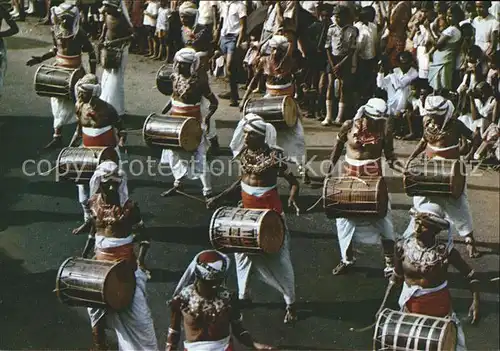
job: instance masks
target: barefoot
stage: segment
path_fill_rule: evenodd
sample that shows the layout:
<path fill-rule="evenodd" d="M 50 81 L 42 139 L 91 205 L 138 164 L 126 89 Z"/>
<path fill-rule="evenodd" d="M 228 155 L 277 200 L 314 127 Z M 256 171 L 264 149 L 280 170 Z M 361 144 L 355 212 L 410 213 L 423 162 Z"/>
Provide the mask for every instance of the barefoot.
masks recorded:
<path fill-rule="evenodd" d="M 295 307 L 294 305 L 287 305 L 286 309 L 286 313 L 284 319 L 284 323 L 287 324 L 294 324 L 298 319 Z"/>
<path fill-rule="evenodd" d="M 466 248 L 470 258 L 477 258 L 481 256 L 480 252 L 477 249 L 474 240 L 469 238 L 466 238 L 465 244 L 466 242 Z"/>
<path fill-rule="evenodd" d="M 354 265 L 351 263 L 349 264 L 342 261 L 332 270 L 332 274 L 335 275 L 342 275 L 348 273 L 349 268 Z"/>

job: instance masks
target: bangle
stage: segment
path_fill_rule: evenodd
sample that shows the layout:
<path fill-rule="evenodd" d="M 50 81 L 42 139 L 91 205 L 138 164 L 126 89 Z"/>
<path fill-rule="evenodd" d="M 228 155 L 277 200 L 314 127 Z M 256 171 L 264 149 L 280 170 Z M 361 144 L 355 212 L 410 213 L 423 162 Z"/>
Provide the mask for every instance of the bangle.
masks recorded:
<path fill-rule="evenodd" d="M 179 331 L 177 331 L 171 328 L 168 329 L 168 334 L 179 334 Z"/>

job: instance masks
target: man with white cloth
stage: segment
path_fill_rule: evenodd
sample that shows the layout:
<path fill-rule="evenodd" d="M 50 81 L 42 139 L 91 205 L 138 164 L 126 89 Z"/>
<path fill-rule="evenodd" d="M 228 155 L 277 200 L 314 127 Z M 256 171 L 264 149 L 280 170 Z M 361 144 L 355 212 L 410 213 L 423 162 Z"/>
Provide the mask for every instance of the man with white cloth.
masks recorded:
<path fill-rule="evenodd" d="M 99 165 L 90 181 L 90 195 L 89 205 L 93 218 L 72 232 L 76 235 L 90 228 L 95 231 L 95 259 L 107 261 L 126 261 L 135 272 L 136 288 L 132 303 L 128 308 L 120 312 L 96 308 L 88 308 L 91 321 L 94 345 L 96 350 L 107 350 L 105 328 L 115 329 L 118 340 L 119 350 L 158 350 L 156 337 L 151 313 L 146 299 L 146 283 L 149 273 L 145 268 L 144 259 L 150 243 L 144 235 L 144 228 L 139 207 L 129 199 L 126 176 L 116 163 L 109 161 L 105 161 Z M 134 242 L 140 242 L 140 250 L 137 259 L 134 252 Z M 135 226 L 142 228 L 141 235 L 130 234 Z"/>
<path fill-rule="evenodd" d="M 386 104 L 383 99 L 373 98 L 359 109 L 354 119 L 344 122 L 337 137 L 337 142 L 332 152 L 329 176 L 333 174 L 334 168 L 341 156 L 345 145 L 347 149 L 342 172 L 342 177 L 383 177 L 381 156 L 383 152 L 391 169 L 397 160 L 394 153 L 392 137 L 386 125 Z M 353 249 L 353 238 L 370 245 L 381 241 L 385 258 L 385 265 L 384 274 L 388 277 L 393 271 L 393 251 L 395 236 L 392 219 L 390 200 L 386 216 L 382 218 L 366 218 L 361 213 L 359 217 L 341 218 L 336 218 L 336 226 L 342 260 L 332 271 L 332 275 L 339 275 L 347 272 L 350 267 L 354 265 L 355 261 Z"/>
<path fill-rule="evenodd" d="M 77 82 L 75 89 L 75 95 L 77 96 L 76 113 L 78 125 L 70 145 L 75 146 L 76 140 L 82 136 L 82 147 L 110 147 L 115 148 L 118 157 L 114 160 L 119 163 L 120 157 L 120 147 L 123 147 L 125 139 L 122 122 L 113 106 L 99 98 L 101 90 L 97 77 L 93 74 L 87 74 Z M 89 193 L 89 186 L 86 184 L 78 184 L 79 200 L 84 212 L 84 221 L 87 221 L 91 215 L 88 205 Z M 85 249 L 82 257 L 86 257 Z"/>
<path fill-rule="evenodd" d="M 39 64 L 48 59 L 56 57 L 55 66 L 72 69 L 82 69 L 82 52 L 87 52 L 89 56 L 90 73 L 95 74 L 96 70 L 97 61 L 93 46 L 86 34 L 79 26 L 80 20 L 80 13 L 77 6 L 68 2 L 65 2 L 56 7 L 52 7 L 50 11 L 52 23 L 52 34 L 54 46 L 50 51 L 41 56 L 33 56 L 27 63 L 28 66 Z M 53 140 L 46 145 L 45 148 L 62 147 L 62 126 L 76 122 L 75 113 L 75 103 L 71 98 L 57 97 L 51 97 L 51 106 L 54 119 L 53 127 L 54 129 Z"/>
<path fill-rule="evenodd" d="M 182 118 L 191 117 L 196 118 L 202 126 L 203 132 L 201 143 L 194 153 L 181 150 L 164 149 L 161 158 L 161 163 L 170 165 L 175 181 L 172 188 L 162 193 L 161 196 L 168 196 L 175 193 L 181 186 L 181 180 L 185 177 L 189 179 L 200 179 L 203 186 L 203 195 L 207 200 L 211 195 L 212 191 L 210 170 L 207 164 L 207 157 L 208 142 L 207 135 L 210 131 L 210 120 L 218 107 L 218 101 L 210 88 L 207 74 L 198 74 L 200 59 L 195 50 L 191 48 L 183 48 L 177 52 L 175 56 L 172 76 L 173 88 L 172 98 L 164 109 L 163 113 L 169 112 L 169 116 Z M 210 103 L 207 114 L 203 119 L 201 107 L 201 101 L 204 96 Z"/>
<path fill-rule="evenodd" d="M 125 115 L 125 81 L 124 77 L 128 56 L 130 42 L 133 38 L 133 26 L 130 19 L 127 8 L 123 0 L 103 0 L 105 17 L 104 24 L 100 41 L 100 45 L 103 49 L 101 54 L 112 56 L 116 58 L 115 62 L 106 63 L 101 56 L 101 64 L 103 64 L 102 84 L 102 92 L 100 98 L 109 103 L 115 108 L 119 116 Z"/>
<path fill-rule="evenodd" d="M 456 343 L 456 351 L 466 351 L 465 337 L 461 323 L 452 308 L 452 303 L 448 285 L 448 268 L 450 264 L 459 271 L 468 280 L 470 289 L 473 294 L 473 301 L 469 310 L 469 316 L 473 325 L 479 321 L 479 280 L 474 270 L 466 263 L 454 246 L 449 235 L 447 243 L 439 243 L 436 236 L 443 230 L 450 230 L 451 223 L 447 219 L 444 211 L 438 204 L 426 203 L 409 211 L 415 223 L 415 228 L 411 236 L 398 241 L 395 248 L 395 270 L 391 280 L 395 283 L 402 283 L 403 286 L 399 301 L 402 312 L 418 314 L 441 318 L 450 318 L 455 324 L 457 328 Z"/>
<path fill-rule="evenodd" d="M 459 143 L 461 138 L 471 140 L 473 144 L 470 151 L 464 159 L 471 160 L 477 147 L 481 143 L 479 133 L 474 136 L 473 132 L 458 119 L 452 118 L 454 110 L 452 102 L 441 96 L 427 96 L 425 103 L 425 108 L 427 115 L 423 118 L 423 124 L 424 132 L 421 140 L 407 161 L 405 168 L 420 154 L 425 150 L 424 160 L 434 159 L 432 160 L 447 159 L 456 160 L 460 159 Z M 448 196 L 441 196 L 437 195 L 427 196 L 414 196 L 413 201 L 414 207 L 418 208 L 422 204 L 426 202 L 435 203 L 442 207 L 447 217 L 453 224 L 461 237 L 464 237 L 470 257 L 473 258 L 479 257 L 475 244 L 473 233 L 473 224 L 468 202 L 466 185 L 464 191 L 458 199 Z M 414 222 L 412 219 L 404 235 L 405 237 L 410 236 L 414 229 Z"/>
<path fill-rule="evenodd" d="M 173 298 L 169 303 L 171 310 L 171 315 L 166 346 L 166 351 L 177 350 L 181 334 L 181 322 L 183 322 L 186 339 L 183 349 L 187 351 L 233 351 L 232 335 L 238 339 L 243 345 L 259 350 L 272 349 L 272 347 L 255 342 L 248 331 L 243 326 L 243 318 L 239 308 L 237 298 L 234 293 L 228 290 L 224 285 L 230 265 L 230 260 L 228 256 L 215 250 L 205 250 L 196 255 L 186 270 L 174 291 Z"/>
<path fill-rule="evenodd" d="M 208 205 L 213 208 L 217 202 L 231 193 L 241 189 L 242 204 L 243 208 L 274 210 L 283 216 L 283 207 L 277 189 L 277 180 L 278 176 L 284 177 L 290 185 L 290 191 L 288 206 L 299 210 L 295 200 L 299 190 L 299 183 L 288 169 L 281 149 L 276 147 L 276 131 L 274 127 L 255 114 L 245 115 L 246 124 L 242 127 L 238 127 L 233 140 L 237 140 L 242 143 L 235 149 L 239 150 L 237 156 L 241 162 L 242 176 L 230 187 L 215 197 L 209 200 Z M 241 300 L 249 300 L 248 287 L 251 270 L 255 269 L 262 280 L 282 293 L 287 306 L 284 323 L 292 323 L 297 320 L 295 305 L 295 281 L 293 268 L 290 255 L 290 235 L 285 225 L 285 236 L 283 245 L 278 253 L 272 254 L 252 254 L 236 253 L 237 272 L 239 296 Z"/>

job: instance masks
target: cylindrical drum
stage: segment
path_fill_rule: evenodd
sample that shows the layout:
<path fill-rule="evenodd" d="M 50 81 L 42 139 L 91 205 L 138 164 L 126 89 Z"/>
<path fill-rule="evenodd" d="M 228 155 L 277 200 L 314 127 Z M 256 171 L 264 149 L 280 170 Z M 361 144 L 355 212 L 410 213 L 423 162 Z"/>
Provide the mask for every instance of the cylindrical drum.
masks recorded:
<path fill-rule="evenodd" d="M 67 147 L 62 149 L 57 159 L 57 181 L 61 180 L 69 180 L 81 184 L 89 182 L 98 165 L 104 161 L 109 160 L 119 164 L 119 157 L 117 151 L 111 147 Z"/>
<path fill-rule="evenodd" d="M 254 209 L 225 207 L 221 207 L 215 211 L 210 222 L 209 237 L 211 243 L 214 249 L 229 253 L 233 252 L 256 253 L 275 253 L 279 251 L 283 244 L 285 232 L 285 228 L 283 220 L 280 214 L 275 211 L 266 209 Z"/>
<path fill-rule="evenodd" d="M 42 65 L 37 70 L 34 77 L 34 85 L 36 94 L 40 96 L 49 97 L 70 98 L 74 100 L 75 96 L 74 88 L 78 80 L 80 80 L 85 74 L 84 70 L 80 68 L 76 69 L 67 68 L 56 66 Z"/>
<path fill-rule="evenodd" d="M 380 314 L 377 321 L 373 338 L 373 350 L 403 350 L 442 351 L 454 351 L 456 346 L 457 338 L 457 328 L 453 321 L 448 318 L 441 318 L 424 315 L 399 312 L 386 308 Z"/>
<path fill-rule="evenodd" d="M 123 53 L 122 48 L 112 47 L 102 48 L 100 51 L 100 63 L 104 69 L 120 69 L 121 65 Z"/>
<path fill-rule="evenodd" d="M 297 122 L 297 113 L 298 109 L 297 104 L 294 99 L 288 96 L 277 96 L 275 97 L 257 99 L 251 99 L 247 100 L 243 108 L 244 114 L 252 113 L 260 116 L 267 122 L 272 124 L 277 127 L 287 126 L 288 127 L 294 127 Z"/>
<path fill-rule="evenodd" d="M 189 117 L 187 118 L 173 117 L 166 115 L 158 115 L 154 113 L 146 118 L 143 128 L 143 138 L 146 144 L 151 147 L 160 147 L 166 149 L 182 149 L 189 152 L 194 152 L 200 144 L 203 132 L 199 121 L 195 118 Z"/>
<path fill-rule="evenodd" d="M 158 90 L 164 95 L 168 96 L 172 95 L 173 91 L 173 85 L 171 77 L 171 75 L 173 72 L 173 65 L 171 64 L 166 64 L 162 66 L 161 66 L 157 73 L 156 78 L 156 85 Z"/>
<path fill-rule="evenodd" d="M 466 173 L 465 164 L 459 160 L 447 159 L 437 159 L 419 158 L 411 162 L 404 173 L 403 181 L 406 194 L 410 196 L 426 196 L 430 195 L 447 196 L 455 198 L 459 198 L 462 194 L 464 190 L 466 182 Z"/>
<path fill-rule="evenodd" d="M 349 177 L 342 177 L 326 178 L 323 189 L 323 204 L 326 215 L 330 218 L 338 217 L 342 218 L 372 215 L 378 217 L 385 217 L 387 213 L 389 199 L 387 186 L 383 177 Z"/>
<path fill-rule="evenodd" d="M 60 301 L 65 304 L 72 306 L 94 307 L 101 308 L 110 308 L 117 311 L 122 310 L 130 306 L 134 296 L 136 284 L 135 273 L 130 263 L 123 261 L 116 262 L 91 260 L 87 259 L 70 257 L 62 263 L 57 274 L 55 291 Z"/>

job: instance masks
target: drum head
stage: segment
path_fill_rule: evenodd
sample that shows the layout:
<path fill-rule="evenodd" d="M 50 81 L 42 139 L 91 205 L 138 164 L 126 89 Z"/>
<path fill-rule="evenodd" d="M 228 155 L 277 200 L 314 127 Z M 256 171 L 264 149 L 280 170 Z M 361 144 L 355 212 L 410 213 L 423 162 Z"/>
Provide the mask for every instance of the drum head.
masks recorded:
<path fill-rule="evenodd" d="M 179 136 L 179 143 L 181 147 L 185 150 L 189 152 L 194 152 L 198 147 L 200 145 L 203 132 L 200 123 L 194 118 L 191 117 L 186 119 L 186 120 L 182 125 L 181 130 Z"/>
<path fill-rule="evenodd" d="M 281 215 L 276 212 L 271 210 L 266 213 L 260 224 L 260 231 L 258 241 L 259 245 L 265 253 L 277 253 L 281 248 L 283 244 L 284 238 L 284 224 Z"/>
<path fill-rule="evenodd" d="M 106 276 L 103 289 L 104 300 L 113 310 L 118 311 L 128 307 L 132 302 L 135 292 L 136 283 L 135 278 L 135 274 L 131 264 L 125 261 L 120 261 L 113 266 Z"/>
<path fill-rule="evenodd" d="M 380 212 L 380 216 L 384 218 L 387 214 L 388 205 L 389 201 L 388 190 L 387 185 L 383 177 L 380 177 L 380 178 L 377 185 L 377 202 L 379 206 Z"/>
<path fill-rule="evenodd" d="M 69 257 L 62 263 L 58 271 L 56 278 L 56 282 L 54 291 L 59 300 L 63 303 L 65 303 L 65 299 L 63 297 L 64 295 L 60 292 L 65 288 L 61 286 L 61 276 L 64 269 L 68 263 L 74 260 L 74 258 L 73 257 Z"/>
<path fill-rule="evenodd" d="M 113 148 L 111 147 L 105 147 L 101 148 L 95 148 L 96 150 L 94 151 L 100 151 L 98 163 L 99 164 L 105 161 L 112 161 L 119 165 L 119 159 L 117 151 Z M 94 148 L 90 148 L 93 149 L 95 149 Z"/>
<path fill-rule="evenodd" d="M 439 351 L 455 350 L 456 349 L 457 339 L 457 328 L 454 322 L 449 322 L 445 328 L 442 333 L 440 345 L 441 343 L 442 347 Z"/>
<path fill-rule="evenodd" d="M 298 109 L 297 104 L 294 99 L 288 96 L 283 99 L 283 104 L 282 108 L 283 112 L 283 117 L 285 122 L 288 127 L 293 127 L 296 125 L 297 121 L 297 115 Z"/>
<path fill-rule="evenodd" d="M 450 182 L 451 192 L 453 198 L 459 198 L 462 194 L 465 188 L 466 180 L 466 168 L 464 163 L 458 160 L 453 163 L 452 170 L 451 169 L 452 175 L 450 178 Z"/>

